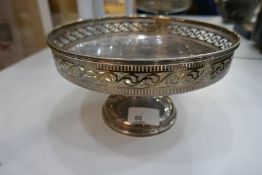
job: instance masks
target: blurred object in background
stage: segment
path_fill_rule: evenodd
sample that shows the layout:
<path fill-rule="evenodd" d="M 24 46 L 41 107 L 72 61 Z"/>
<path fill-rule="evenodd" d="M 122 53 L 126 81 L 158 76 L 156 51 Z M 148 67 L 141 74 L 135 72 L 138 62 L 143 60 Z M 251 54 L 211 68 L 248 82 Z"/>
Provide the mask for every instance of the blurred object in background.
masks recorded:
<path fill-rule="evenodd" d="M 136 6 L 138 10 L 138 12 L 142 13 L 143 12 L 151 14 L 160 15 L 165 15 L 179 13 L 184 12 L 190 8 L 192 3 L 192 0 L 136 0 Z"/>
<path fill-rule="evenodd" d="M 54 25 L 55 26 L 67 23 L 71 21 L 77 20 L 79 18 L 78 15 L 77 3 L 76 0 L 48 0 L 49 2 L 50 9 L 53 23 Z"/>
<path fill-rule="evenodd" d="M 149 0 L 137 0 L 136 3 L 137 9 L 137 13 L 139 14 L 160 15 L 158 14 L 165 15 L 176 15 L 180 14 L 197 15 L 218 15 L 218 10 L 217 5 L 214 0 L 170 0 L 166 1 L 156 0 L 151 1 Z"/>
<path fill-rule="evenodd" d="M 188 11 L 187 14 L 200 15 L 218 15 L 218 12 L 217 5 L 214 0 L 193 0 L 193 3 L 191 7 Z"/>
<path fill-rule="evenodd" d="M 126 13 L 125 10 L 125 0 L 104 0 L 104 10 L 106 15 L 114 15 L 112 16 L 119 15 L 124 15 Z"/>
<path fill-rule="evenodd" d="M 260 8 L 262 1 L 258 0 L 260 1 L 255 1 L 255 6 L 252 5 L 252 8 L 248 8 L 248 12 L 246 18 L 244 19 L 243 17 L 242 21 L 238 20 L 234 21 L 233 19 L 232 22 L 234 22 L 234 30 L 238 32 L 239 34 L 248 39 L 251 39 L 257 17 L 260 10 Z M 245 12 L 243 8 L 242 12 L 244 16 L 244 14 Z"/>
<path fill-rule="evenodd" d="M 253 35 L 253 39 L 260 48 L 262 49 L 262 6 L 258 15 L 256 23 L 254 28 Z"/>
<path fill-rule="evenodd" d="M 45 47 L 46 43 L 45 39 L 45 35 L 42 24 L 37 2 L 36 0 L 27 0 L 27 3 L 24 2 L 24 0 L 0 0 L 0 5 L 1 3 L 0 10 L 0 70 L 14 63 L 31 54 L 36 52 Z"/>
<path fill-rule="evenodd" d="M 252 23 L 243 23 L 239 24 L 237 23 L 235 24 L 234 25 L 234 30 L 236 31 L 241 35 L 247 39 L 249 39 L 250 41 L 252 33 L 254 26 L 254 24 Z"/>
<path fill-rule="evenodd" d="M 114 16 L 118 15 L 122 16 L 125 15 L 129 15 L 133 14 L 134 3 L 132 2 L 135 0 L 77 0 L 77 4 L 79 16 L 79 18 L 86 19 L 101 17 L 106 16 Z"/>
<path fill-rule="evenodd" d="M 225 23 L 237 23 L 239 24 L 244 23 L 250 23 L 254 15 L 255 10 L 259 4 L 260 4 L 261 0 L 218 0 L 218 2 L 219 10 Z"/>

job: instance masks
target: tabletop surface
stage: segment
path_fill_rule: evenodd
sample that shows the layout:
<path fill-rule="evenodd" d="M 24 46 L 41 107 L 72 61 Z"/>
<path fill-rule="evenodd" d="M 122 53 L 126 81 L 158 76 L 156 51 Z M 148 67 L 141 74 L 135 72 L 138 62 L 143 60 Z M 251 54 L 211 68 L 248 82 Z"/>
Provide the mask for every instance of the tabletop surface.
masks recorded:
<path fill-rule="evenodd" d="M 87 90 L 74 85 L 62 78 L 55 69 L 50 50 L 46 49 L 30 57 L 23 61 L 0 72 L 0 175 L 59 175 L 114 174 L 126 175 L 131 174 L 151 174 L 208 175 L 244 175 L 248 174 L 257 175 L 262 175 L 262 126 L 262 56 L 254 46 L 252 42 L 242 39 L 240 48 L 236 52 L 229 72 L 225 78 L 213 85 L 203 89 L 187 93 L 172 96 L 178 111 L 177 121 L 171 129 L 164 133 L 153 137 L 139 138 L 124 136 L 113 131 L 106 126 L 102 119 L 101 108 L 108 95 Z M 219 24 L 218 18 L 201 18 L 200 20 Z"/>

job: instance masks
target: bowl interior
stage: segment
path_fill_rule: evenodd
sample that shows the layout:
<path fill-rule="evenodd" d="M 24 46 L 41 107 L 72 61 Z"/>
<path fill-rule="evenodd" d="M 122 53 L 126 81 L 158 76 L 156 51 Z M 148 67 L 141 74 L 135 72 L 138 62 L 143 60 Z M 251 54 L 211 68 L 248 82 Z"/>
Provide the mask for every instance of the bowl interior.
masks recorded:
<path fill-rule="evenodd" d="M 115 35 L 105 35 L 78 43 L 68 48 L 68 51 L 78 54 L 84 55 L 88 55 L 96 57 L 124 58 L 132 59 L 143 58 L 147 59 L 154 58 L 164 58 L 173 57 L 175 58 L 183 56 L 189 56 L 212 52 L 220 49 L 210 44 L 205 44 L 205 42 L 199 42 L 199 40 L 194 40 L 186 37 L 180 36 L 173 34 L 156 34 L 158 35 L 144 33 L 123 33 Z"/>
<path fill-rule="evenodd" d="M 195 21 L 181 20 L 169 18 L 137 17 L 130 18 L 130 17 L 117 18 L 104 18 L 97 20 L 89 20 L 77 22 L 57 28 L 49 36 L 48 41 L 50 45 L 58 49 L 69 53 L 88 57 L 114 59 L 119 58 L 129 60 L 140 60 L 172 58 L 177 59 L 213 53 L 230 48 L 238 43 L 238 39 L 235 34 L 223 28 L 216 26 Z"/>

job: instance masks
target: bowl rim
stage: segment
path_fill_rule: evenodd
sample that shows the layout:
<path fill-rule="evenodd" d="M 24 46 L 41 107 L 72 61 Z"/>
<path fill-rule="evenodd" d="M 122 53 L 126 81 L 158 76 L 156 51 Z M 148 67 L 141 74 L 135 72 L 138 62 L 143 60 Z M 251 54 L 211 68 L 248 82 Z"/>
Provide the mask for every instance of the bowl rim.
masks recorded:
<path fill-rule="evenodd" d="M 49 32 L 47 36 L 47 44 L 51 49 L 64 55 L 68 56 L 72 59 L 84 61 L 101 62 L 113 63 L 117 63 L 124 64 L 122 63 L 135 64 L 144 64 L 167 63 L 184 63 L 207 60 L 226 55 L 230 53 L 232 54 L 240 45 L 240 37 L 237 33 L 226 28 L 225 27 L 209 23 L 195 20 L 181 18 L 165 16 L 140 16 L 134 15 L 136 16 L 131 16 L 103 17 L 88 19 L 80 19 L 76 21 L 73 21 L 66 24 L 60 25 L 56 27 Z M 73 52 L 60 48 L 54 44 L 51 38 L 53 34 L 59 30 L 64 29 L 68 27 L 80 24 L 99 21 L 114 20 L 125 20 L 140 19 L 147 19 L 168 21 L 177 22 L 187 23 L 211 28 L 221 32 L 224 32 L 231 36 L 236 42 L 229 47 L 225 49 L 207 53 L 194 55 L 175 57 L 153 58 L 141 58 L 129 59 L 122 57 L 116 57 L 112 58 L 108 57 L 102 57 L 98 56 L 88 55 L 87 54 L 83 55 Z"/>

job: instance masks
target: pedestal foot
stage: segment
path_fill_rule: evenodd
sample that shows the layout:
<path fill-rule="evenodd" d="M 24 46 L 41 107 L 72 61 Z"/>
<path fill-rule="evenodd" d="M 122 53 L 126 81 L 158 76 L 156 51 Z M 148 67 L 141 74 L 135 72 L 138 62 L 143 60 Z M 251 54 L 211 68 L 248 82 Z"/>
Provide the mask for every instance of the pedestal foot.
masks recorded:
<path fill-rule="evenodd" d="M 167 96 L 157 97 L 132 97 L 116 95 L 110 95 L 103 107 L 103 117 L 106 124 L 111 128 L 116 131 L 126 135 L 135 136 L 149 136 L 158 134 L 165 131 L 171 127 L 175 123 L 176 119 L 176 110 L 171 99 Z"/>

